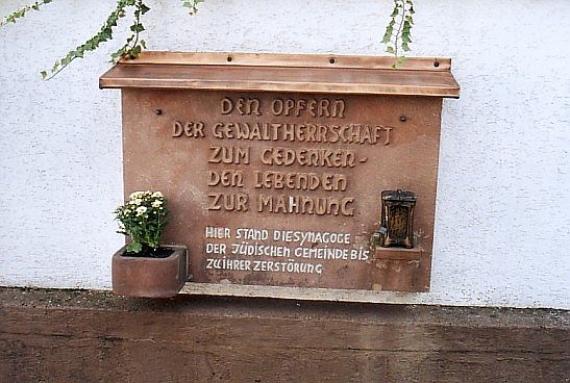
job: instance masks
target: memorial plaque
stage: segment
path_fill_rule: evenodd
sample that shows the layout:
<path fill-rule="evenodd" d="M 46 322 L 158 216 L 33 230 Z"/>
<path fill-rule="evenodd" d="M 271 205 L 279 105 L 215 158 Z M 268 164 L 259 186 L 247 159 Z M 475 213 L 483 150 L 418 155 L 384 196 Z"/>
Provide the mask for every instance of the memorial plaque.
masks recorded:
<path fill-rule="evenodd" d="M 269 61 L 215 66 L 198 62 L 182 63 L 151 55 L 136 64 L 120 64 L 101 79 L 102 86 L 123 88 L 124 179 L 126 194 L 139 190 L 160 190 L 168 197 L 172 214 L 164 241 L 189 246 L 191 281 L 213 283 L 331 288 L 342 289 L 422 291 L 428 290 L 433 238 L 442 95 L 399 94 L 396 90 L 382 92 L 350 90 L 355 86 L 345 77 L 360 76 L 358 80 L 374 82 L 378 72 L 392 81 L 384 68 L 368 72 L 349 66 L 331 69 L 316 65 L 286 67 L 287 56 L 276 57 L 282 61 L 278 66 L 273 55 Z M 382 192 L 387 190 L 406 190 L 414 193 L 417 200 L 413 217 L 414 236 L 412 248 L 381 248 L 374 244 L 373 237 L 381 222 Z M 332 91 L 324 93 L 327 83 Z"/>

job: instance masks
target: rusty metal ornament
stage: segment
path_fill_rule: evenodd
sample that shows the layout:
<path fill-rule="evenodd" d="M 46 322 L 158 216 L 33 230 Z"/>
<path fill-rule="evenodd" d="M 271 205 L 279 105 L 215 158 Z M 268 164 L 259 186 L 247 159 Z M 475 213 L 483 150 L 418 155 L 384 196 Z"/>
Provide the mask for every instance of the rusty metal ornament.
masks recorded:
<path fill-rule="evenodd" d="M 414 211 L 416 203 L 416 197 L 413 192 L 400 190 L 389 190 L 381 192 L 382 208 L 381 226 L 379 230 L 380 235 L 380 239 L 379 243 L 381 247 L 400 247 L 410 249 L 414 247 L 413 224 Z"/>

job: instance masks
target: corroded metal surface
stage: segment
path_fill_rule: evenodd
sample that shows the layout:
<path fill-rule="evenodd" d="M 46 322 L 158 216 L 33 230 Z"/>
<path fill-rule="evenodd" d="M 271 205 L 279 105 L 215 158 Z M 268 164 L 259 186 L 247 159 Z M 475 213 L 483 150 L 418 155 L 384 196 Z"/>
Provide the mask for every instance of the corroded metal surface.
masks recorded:
<path fill-rule="evenodd" d="M 414 242 L 413 221 L 416 198 L 412 192 L 399 190 L 393 191 L 383 191 L 381 195 L 382 199 L 382 225 L 380 229 L 381 238 L 380 245 L 383 247 L 401 247 L 409 249 L 414 248 Z"/>
<path fill-rule="evenodd" d="M 123 89 L 125 194 L 146 189 L 161 190 L 170 201 L 172 216 L 165 238 L 166 242 L 187 244 L 190 255 L 190 272 L 196 282 L 376 290 L 424 291 L 429 288 L 440 128 L 441 99 L 427 97 L 282 93 L 263 92 L 253 93 L 189 90 Z M 414 225 L 418 241 L 416 250 L 390 249 L 390 254 L 370 248 L 370 239 L 380 223 L 382 190 L 412 189 L 417 197 Z"/>

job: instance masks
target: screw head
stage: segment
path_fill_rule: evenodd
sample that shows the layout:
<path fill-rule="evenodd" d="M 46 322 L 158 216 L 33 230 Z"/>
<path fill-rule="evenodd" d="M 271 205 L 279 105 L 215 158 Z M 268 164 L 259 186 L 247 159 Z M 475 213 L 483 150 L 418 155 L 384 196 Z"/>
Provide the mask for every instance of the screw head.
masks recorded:
<path fill-rule="evenodd" d="M 400 119 L 401 122 L 405 122 L 407 121 L 407 117 L 405 115 L 401 115 L 399 119 Z"/>
<path fill-rule="evenodd" d="M 162 115 L 163 113 L 162 109 L 155 109 L 154 113 L 157 115 Z"/>

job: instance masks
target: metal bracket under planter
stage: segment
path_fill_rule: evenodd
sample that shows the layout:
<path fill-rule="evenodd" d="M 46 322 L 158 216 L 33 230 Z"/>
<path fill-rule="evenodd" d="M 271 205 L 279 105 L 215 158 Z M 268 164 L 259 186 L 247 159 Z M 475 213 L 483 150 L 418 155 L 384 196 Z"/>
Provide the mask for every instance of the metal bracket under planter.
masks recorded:
<path fill-rule="evenodd" d="M 163 246 L 174 250 L 172 254 L 165 258 L 133 257 L 122 256 L 126 250 L 126 245 L 115 253 L 112 260 L 112 279 L 113 293 L 124 296 L 133 297 L 158 298 L 169 298 L 177 295 L 184 285 L 188 277 L 187 247 L 183 246 L 173 245 Z"/>

